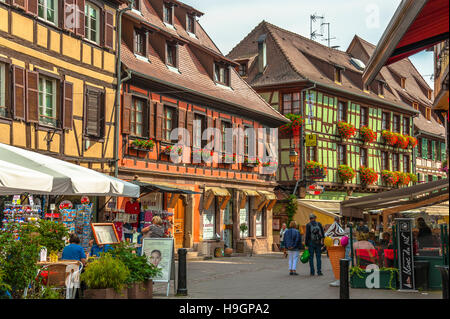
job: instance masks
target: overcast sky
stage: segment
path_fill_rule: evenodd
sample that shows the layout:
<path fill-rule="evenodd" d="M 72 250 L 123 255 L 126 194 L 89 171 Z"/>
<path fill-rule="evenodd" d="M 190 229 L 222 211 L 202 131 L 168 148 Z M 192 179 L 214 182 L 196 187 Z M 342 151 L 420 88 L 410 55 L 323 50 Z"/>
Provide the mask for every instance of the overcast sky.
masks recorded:
<path fill-rule="evenodd" d="M 256 26 L 263 20 L 288 30 L 302 35 L 309 38 L 310 30 L 310 15 L 315 14 L 326 17 L 324 23 L 330 23 L 331 36 L 336 39 L 331 40 L 331 46 L 339 46 L 341 50 L 345 51 L 355 34 L 376 45 L 398 6 L 402 0 L 316 0 L 312 1 L 300 0 L 188 0 L 180 0 L 206 14 L 199 19 L 202 26 L 225 56 L 238 43 Z M 433 89 L 433 81 L 429 78 L 433 72 L 433 54 L 429 52 L 422 52 L 410 58 L 418 70 Z M 318 20 L 314 27 L 320 32 Z M 327 46 L 327 41 L 315 40 Z"/>

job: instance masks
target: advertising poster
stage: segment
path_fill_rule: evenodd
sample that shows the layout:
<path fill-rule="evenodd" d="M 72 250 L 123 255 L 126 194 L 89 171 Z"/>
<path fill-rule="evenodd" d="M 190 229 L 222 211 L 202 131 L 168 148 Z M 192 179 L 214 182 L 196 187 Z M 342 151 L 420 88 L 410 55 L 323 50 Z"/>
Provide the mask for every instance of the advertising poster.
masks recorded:
<path fill-rule="evenodd" d="M 161 274 L 153 279 L 156 282 L 170 282 L 171 276 L 171 271 L 173 255 L 173 244 L 174 246 L 173 238 L 144 238 L 142 244 L 142 254 L 147 257 L 148 262 L 156 266 L 162 270 Z"/>

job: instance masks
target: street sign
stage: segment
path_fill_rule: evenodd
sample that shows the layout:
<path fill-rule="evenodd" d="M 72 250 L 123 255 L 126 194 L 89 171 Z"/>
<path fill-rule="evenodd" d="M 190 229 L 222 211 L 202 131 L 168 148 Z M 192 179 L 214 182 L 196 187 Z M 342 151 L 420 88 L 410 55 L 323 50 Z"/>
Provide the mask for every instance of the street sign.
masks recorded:
<path fill-rule="evenodd" d="M 307 147 L 316 147 L 317 145 L 317 135 L 315 134 L 307 134 L 305 137 L 305 142 Z"/>
<path fill-rule="evenodd" d="M 319 195 L 323 193 L 324 191 L 324 187 L 320 185 L 316 184 L 313 184 L 307 187 L 307 192 L 311 195 Z"/>

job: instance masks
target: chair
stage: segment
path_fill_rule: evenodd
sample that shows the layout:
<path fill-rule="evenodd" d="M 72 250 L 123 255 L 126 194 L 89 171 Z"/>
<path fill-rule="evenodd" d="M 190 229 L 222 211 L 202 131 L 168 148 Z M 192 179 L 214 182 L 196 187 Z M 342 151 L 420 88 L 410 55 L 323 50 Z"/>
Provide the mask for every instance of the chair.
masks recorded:
<path fill-rule="evenodd" d="M 364 269 L 369 265 L 374 264 L 378 265 L 378 251 L 375 249 L 356 249 L 356 258 L 360 268 Z"/>

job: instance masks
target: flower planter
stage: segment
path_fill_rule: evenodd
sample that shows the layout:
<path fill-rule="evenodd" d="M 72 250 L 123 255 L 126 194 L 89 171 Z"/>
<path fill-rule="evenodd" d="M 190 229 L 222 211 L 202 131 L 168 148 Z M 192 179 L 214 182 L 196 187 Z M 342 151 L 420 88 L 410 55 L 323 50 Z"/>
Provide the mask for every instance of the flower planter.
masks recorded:
<path fill-rule="evenodd" d="M 128 287 L 128 299 L 152 299 L 153 295 L 153 280 L 148 280 L 146 281 L 132 284 L 131 287 Z"/>
<path fill-rule="evenodd" d="M 393 271 L 385 270 L 375 270 L 379 272 L 380 283 L 379 287 L 372 287 L 378 289 L 397 289 L 398 285 L 397 283 L 398 279 L 397 272 Z M 366 280 L 369 275 L 373 274 L 373 271 L 369 272 L 364 271 L 360 273 L 355 273 L 350 276 L 350 284 L 352 288 L 368 288 L 366 285 Z M 392 275 L 392 280 L 391 278 Z"/>
<path fill-rule="evenodd" d="M 127 299 L 128 297 L 128 289 L 122 289 L 119 293 L 114 290 L 113 288 L 107 288 L 105 289 L 88 289 L 84 291 L 84 299 Z"/>
<path fill-rule="evenodd" d="M 153 148 L 151 148 L 149 149 L 136 147 L 132 145 L 130 145 L 129 149 L 143 152 L 148 152 L 153 151 Z"/>

